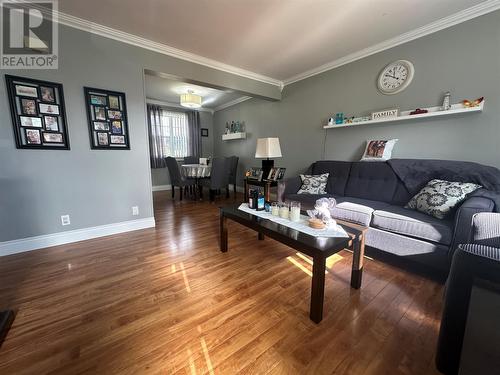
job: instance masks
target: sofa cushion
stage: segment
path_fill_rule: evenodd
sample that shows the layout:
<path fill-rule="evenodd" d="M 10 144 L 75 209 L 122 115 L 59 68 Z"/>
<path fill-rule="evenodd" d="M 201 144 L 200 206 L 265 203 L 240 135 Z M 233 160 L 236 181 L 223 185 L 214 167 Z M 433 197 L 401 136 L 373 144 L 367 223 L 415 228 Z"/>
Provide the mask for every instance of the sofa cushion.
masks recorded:
<path fill-rule="evenodd" d="M 329 178 L 328 183 L 326 189 L 327 193 L 341 196 L 345 196 L 345 191 L 346 185 L 348 180 L 352 162 L 340 161 L 334 161 L 322 160 L 314 163 L 312 167 L 312 174 L 318 174 L 329 173 Z M 408 201 L 406 199 L 405 203 Z"/>
<path fill-rule="evenodd" d="M 345 195 L 346 196 L 390 203 L 392 202 L 398 183 L 398 178 L 390 166 L 385 162 L 370 163 L 362 162 L 353 162 L 351 168 L 350 175 L 346 186 Z"/>
<path fill-rule="evenodd" d="M 302 184 L 300 188 L 296 194 L 326 194 L 326 186 L 328 182 L 329 173 L 325 173 L 318 175 L 308 175 L 300 174 L 300 179 L 301 177 Z"/>
<path fill-rule="evenodd" d="M 453 234 L 453 222 L 446 220 L 441 220 L 425 214 L 397 206 L 390 205 L 380 210 L 375 210 L 373 213 L 372 227 L 395 233 L 406 235 L 442 244 L 448 245 L 451 243 Z"/>
<path fill-rule="evenodd" d="M 369 226 L 371 221 L 374 210 L 381 209 L 390 205 L 386 203 L 350 197 L 336 197 L 337 204 L 332 212 L 332 216 L 336 219 L 344 220 L 366 226 Z"/>

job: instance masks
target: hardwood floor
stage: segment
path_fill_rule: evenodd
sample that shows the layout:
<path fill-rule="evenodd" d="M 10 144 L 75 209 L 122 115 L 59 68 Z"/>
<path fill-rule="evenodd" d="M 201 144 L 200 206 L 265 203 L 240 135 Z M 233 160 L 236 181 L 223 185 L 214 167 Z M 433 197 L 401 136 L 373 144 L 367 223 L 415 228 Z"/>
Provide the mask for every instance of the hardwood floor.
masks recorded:
<path fill-rule="evenodd" d="M 133 232 L 0 258 L 0 307 L 17 308 L 17 317 L 0 351 L 0 374 L 160 374 L 436 374 L 434 356 L 441 310 L 443 285 L 374 260 L 366 260 L 362 289 L 356 291 L 350 287 L 351 253 L 344 251 L 329 258 L 326 280 L 324 320 L 318 325 L 309 320 L 310 260 L 273 240 L 257 241 L 257 234 L 233 222 L 229 223 L 229 252 L 224 254 L 218 250 L 218 205 L 224 202 L 219 200 L 214 204 L 187 200 L 171 202 L 169 191 L 154 194 L 157 228 Z"/>

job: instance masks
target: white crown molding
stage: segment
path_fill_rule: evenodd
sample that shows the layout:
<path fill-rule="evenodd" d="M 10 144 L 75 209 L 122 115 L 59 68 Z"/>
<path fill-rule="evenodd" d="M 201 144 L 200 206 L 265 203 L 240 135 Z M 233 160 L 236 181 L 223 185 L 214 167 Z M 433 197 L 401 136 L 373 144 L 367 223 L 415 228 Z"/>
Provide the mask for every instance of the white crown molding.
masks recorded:
<path fill-rule="evenodd" d="M 58 11 L 55 14 L 58 23 L 74 28 L 132 45 L 166 55 L 221 71 L 236 75 L 280 87 L 281 90 L 283 86 L 282 81 L 253 72 L 227 64 L 208 58 L 185 51 L 160 43 L 122 31 Z M 40 7 L 36 7 L 45 14 L 49 14 L 46 8 Z M 30 4 L 31 8 L 34 5 Z"/>
<path fill-rule="evenodd" d="M 0 242 L 0 256 L 4 256 L 19 253 L 55 246 L 106 236 L 126 232 L 155 227 L 155 217 L 146 218 L 110 224 L 80 229 L 32 237 L 14 240 L 10 241 Z"/>
<path fill-rule="evenodd" d="M 146 98 L 146 102 L 150 104 L 156 104 L 154 105 L 164 106 L 182 109 L 186 111 L 191 111 L 194 109 L 191 109 L 184 107 L 177 103 L 175 103 L 164 101 L 159 100 L 151 98 Z M 211 113 L 213 115 L 215 110 L 213 109 L 201 107 L 201 108 L 196 109 L 196 111 L 207 112 Z"/>
<path fill-rule="evenodd" d="M 252 99 L 252 97 L 248 96 L 245 96 L 241 97 L 232 101 L 225 103 L 215 108 L 214 111 L 216 112 L 224 109 L 235 105 L 243 102 L 247 100 Z"/>
<path fill-rule="evenodd" d="M 353 53 L 338 59 L 296 75 L 284 80 L 285 86 L 322 73 L 327 71 L 383 51 L 444 29 L 500 9 L 500 0 L 489 0 L 482 3 L 459 12 L 398 36 Z"/>

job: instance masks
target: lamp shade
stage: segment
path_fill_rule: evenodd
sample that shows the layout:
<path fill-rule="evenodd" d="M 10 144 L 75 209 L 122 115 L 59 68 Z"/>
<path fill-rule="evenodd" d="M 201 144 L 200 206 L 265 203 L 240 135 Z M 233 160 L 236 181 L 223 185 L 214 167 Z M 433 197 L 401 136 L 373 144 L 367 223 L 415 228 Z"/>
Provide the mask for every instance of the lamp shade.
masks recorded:
<path fill-rule="evenodd" d="M 267 158 L 282 157 L 280 145 L 279 138 L 259 138 L 257 141 L 257 145 L 256 149 L 255 158 Z"/>
<path fill-rule="evenodd" d="M 180 104 L 185 107 L 190 108 L 199 108 L 201 107 L 202 97 L 199 95 L 190 92 L 183 94 L 180 95 Z"/>

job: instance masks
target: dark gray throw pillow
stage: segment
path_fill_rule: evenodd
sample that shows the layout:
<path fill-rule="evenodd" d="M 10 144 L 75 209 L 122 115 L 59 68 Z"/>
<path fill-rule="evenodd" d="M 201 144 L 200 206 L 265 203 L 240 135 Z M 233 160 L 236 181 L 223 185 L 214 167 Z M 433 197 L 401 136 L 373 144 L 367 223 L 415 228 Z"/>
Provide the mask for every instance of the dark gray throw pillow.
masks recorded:
<path fill-rule="evenodd" d="M 325 173 L 318 175 L 299 175 L 302 181 L 302 185 L 297 194 L 326 194 L 326 186 L 328 182 L 329 173 Z"/>
<path fill-rule="evenodd" d="M 405 207 L 406 208 L 413 209 L 422 212 L 440 219 L 444 219 L 455 207 L 466 199 L 467 195 L 482 187 L 482 186 L 473 183 L 453 182 L 436 179 L 433 179 L 412 198 Z"/>

